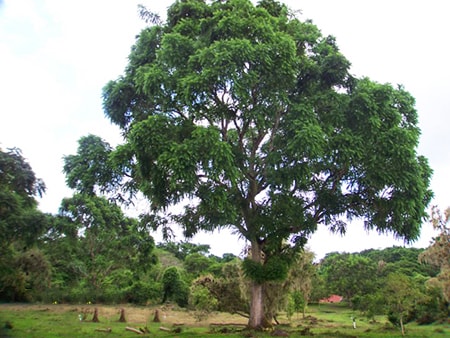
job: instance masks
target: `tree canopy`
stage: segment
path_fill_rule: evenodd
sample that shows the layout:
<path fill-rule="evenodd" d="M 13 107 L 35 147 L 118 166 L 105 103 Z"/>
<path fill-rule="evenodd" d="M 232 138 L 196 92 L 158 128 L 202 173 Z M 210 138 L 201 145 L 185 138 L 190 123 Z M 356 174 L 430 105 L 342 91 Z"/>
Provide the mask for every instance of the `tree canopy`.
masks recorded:
<path fill-rule="evenodd" d="M 31 244 L 45 229 L 45 223 L 44 216 L 41 212 L 37 210 L 37 197 L 41 197 L 45 192 L 46 188 L 44 183 L 41 179 L 37 178 L 31 166 L 23 156 L 20 149 L 14 148 L 3 151 L 0 147 L 0 245 L 4 248 L 13 241 L 18 240 L 22 240 L 27 244 Z"/>
<path fill-rule="evenodd" d="M 36 289 L 43 287 L 48 279 L 48 271 L 46 262 L 38 252 L 34 251 L 30 253 L 28 250 L 47 229 L 47 216 L 37 209 L 38 203 L 36 198 L 42 196 L 46 189 L 43 181 L 37 177 L 28 161 L 24 157 L 20 149 L 15 148 L 4 150 L 0 148 L 0 299 L 17 300 L 24 300 L 28 298 L 27 284 L 35 283 Z"/>
<path fill-rule="evenodd" d="M 389 232 L 408 241 L 414 241 L 419 235 L 421 223 L 432 194 L 428 188 L 431 172 L 426 159 L 416 153 L 420 133 L 413 97 L 402 87 L 376 83 L 367 78 L 356 78 L 349 73 L 350 63 L 339 50 L 335 38 L 325 35 L 310 21 L 302 22 L 284 5 L 272 0 L 264 0 L 255 5 L 249 0 L 206 1 L 200 0 L 177 0 L 168 9 L 166 23 L 155 19 L 153 24 L 141 31 L 131 51 L 124 74 L 104 87 L 103 96 L 105 114 L 123 130 L 126 142 L 118 149 L 132 171 L 134 181 L 157 213 L 181 202 L 186 203 L 183 211 L 173 217 L 189 237 L 199 231 L 229 226 L 251 243 L 251 264 L 247 264 L 247 275 L 255 281 L 253 286 L 250 327 L 264 326 L 262 290 L 264 283 L 286 276 L 292 248 L 302 248 L 319 224 L 325 224 L 333 231 L 345 233 L 348 219 L 362 218 L 367 229 Z"/>

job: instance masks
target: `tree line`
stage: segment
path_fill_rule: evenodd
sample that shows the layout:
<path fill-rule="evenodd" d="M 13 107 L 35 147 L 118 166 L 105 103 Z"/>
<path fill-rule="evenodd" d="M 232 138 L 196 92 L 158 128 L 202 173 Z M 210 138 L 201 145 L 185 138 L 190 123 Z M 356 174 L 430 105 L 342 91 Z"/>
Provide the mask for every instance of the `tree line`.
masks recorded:
<path fill-rule="evenodd" d="M 228 253 L 220 257 L 210 254 L 210 245 L 194 244 L 188 241 L 174 242 L 169 240 L 156 244 L 150 233 L 149 224 L 125 215 L 115 201 L 94 193 L 97 188 L 74 192 L 73 196 L 62 200 L 60 209 L 56 216 L 39 212 L 36 197 L 45 192 L 45 183 L 36 177 L 31 167 L 18 149 L 0 150 L 1 245 L 0 272 L 0 300 L 8 302 L 21 301 L 55 303 L 95 303 L 172 304 L 192 310 L 199 321 L 213 311 L 222 311 L 250 316 L 251 284 L 244 270 L 245 259 Z M 393 323 L 402 325 L 412 320 L 425 324 L 446 319 L 449 315 L 448 244 L 448 211 L 442 216 L 438 209 L 433 209 L 433 223 L 442 233 L 428 249 L 394 247 L 381 250 L 371 249 L 356 253 L 329 253 L 317 263 L 314 259 L 314 254 L 306 249 L 297 254 L 285 278 L 268 284 L 265 289 L 265 310 L 275 322 L 280 311 L 291 317 L 296 313 L 305 315 L 308 304 L 317 303 L 333 294 L 341 295 L 354 310 L 370 319 L 385 313 Z M 87 163 L 109 148 L 99 137 L 91 135 L 80 139 L 78 154 L 64 157 L 68 183 L 74 181 L 69 169 Z M 85 187 L 83 175 L 79 175 L 77 185 Z"/>

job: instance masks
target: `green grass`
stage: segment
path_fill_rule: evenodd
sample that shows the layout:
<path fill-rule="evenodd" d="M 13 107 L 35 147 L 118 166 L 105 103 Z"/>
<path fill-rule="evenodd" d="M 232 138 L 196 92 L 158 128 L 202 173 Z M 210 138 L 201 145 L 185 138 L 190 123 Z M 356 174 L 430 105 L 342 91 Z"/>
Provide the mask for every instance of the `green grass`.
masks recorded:
<path fill-rule="evenodd" d="M 271 337 L 271 332 L 253 332 L 243 331 L 243 325 L 232 325 L 226 323 L 238 323 L 239 319 L 227 314 L 216 314 L 206 322 L 197 322 L 185 311 L 164 310 L 163 323 L 152 323 L 154 308 L 125 306 L 128 323 L 118 323 L 118 307 L 98 306 L 100 323 L 91 323 L 93 305 L 85 307 L 43 305 L 39 306 L 19 305 L 0 305 L 0 328 L 4 327 L 6 322 L 14 326 L 1 332 L 8 337 L 33 338 L 72 337 L 140 337 L 136 333 L 124 330 L 127 326 L 135 328 L 148 328 L 150 334 L 142 335 L 149 337 L 224 337 L 228 338 L 250 336 L 257 338 Z M 301 337 L 308 333 L 316 337 L 401 337 L 400 330 L 391 326 L 384 317 L 377 317 L 375 322 L 371 322 L 355 313 L 343 305 L 331 305 L 310 306 L 304 320 L 301 314 L 293 316 L 290 321 L 283 315 L 278 318 L 282 324 L 277 328 L 290 333 L 290 337 Z M 407 323 L 406 328 L 407 337 L 449 337 L 450 330 L 448 325 L 436 324 L 423 326 L 419 326 L 414 323 Z M 181 332 L 167 332 L 159 330 L 161 326 L 171 329 L 180 328 Z M 84 311 L 91 311 L 86 315 L 88 320 L 80 321 L 78 315 Z M 351 316 L 356 316 L 357 328 L 353 330 Z M 111 328 L 111 333 L 101 332 L 95 330 Z M 209 325 L 212 323 L 225 323 L 222 325 Z M 176 322 L 184 325 L 174 326 Z M 240 324 L 246 321 L 241 319 Z"/>

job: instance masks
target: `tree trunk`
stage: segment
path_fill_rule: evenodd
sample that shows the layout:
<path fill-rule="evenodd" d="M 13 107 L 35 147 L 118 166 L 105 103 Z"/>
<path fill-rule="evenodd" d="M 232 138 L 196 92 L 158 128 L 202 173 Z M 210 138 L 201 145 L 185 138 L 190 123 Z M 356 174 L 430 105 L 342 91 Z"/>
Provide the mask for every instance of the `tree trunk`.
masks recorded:
<path fill-rule="evenodd" d="M 253 329 L 260 329 L 264 327 L 265 321 L 264 309 L 263 294 L 263 285 L 256 282 L 252 281 L 251 290 L 250 316 L 248 322 L 248 326 Z M 259 243 L 256 240 L 251 242 L 251 259 L 256 262 L 261 263 L 261 252 Z"/>
<path fill-rule="evenodd" d="M 403 317 L 404 316 L 400 315 L 400 319 L 401 331 L 403 337 L 405 334 L 404 326 L 403 321 Z"/>
<path fill-rule="evenodd" d="M 95 308 L 94 311 L 92 322 L 99 322 L 98 315 L 98 308 Z"/>
<path fill-rule="evenodd" d="M 263 324 L 264 314 L 263 304 L 262 291 L 262 285 L 252 281 L 251 293 L 250 316 L 248 326 L 254 329 L 258 329 L 262 328 Z"/>

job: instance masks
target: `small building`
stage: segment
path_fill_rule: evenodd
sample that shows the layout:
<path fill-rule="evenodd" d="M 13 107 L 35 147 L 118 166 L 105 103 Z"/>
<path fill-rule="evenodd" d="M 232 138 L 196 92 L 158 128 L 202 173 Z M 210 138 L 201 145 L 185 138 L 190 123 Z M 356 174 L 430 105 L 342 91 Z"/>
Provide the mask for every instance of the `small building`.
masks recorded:
<path fill-rule="evenodd" d="M 322 299 L 318 302 L 323 303 L 340 303 L 343 299 L 343 297 L 338 295 L 332 295 L 327 298 Z"/>

